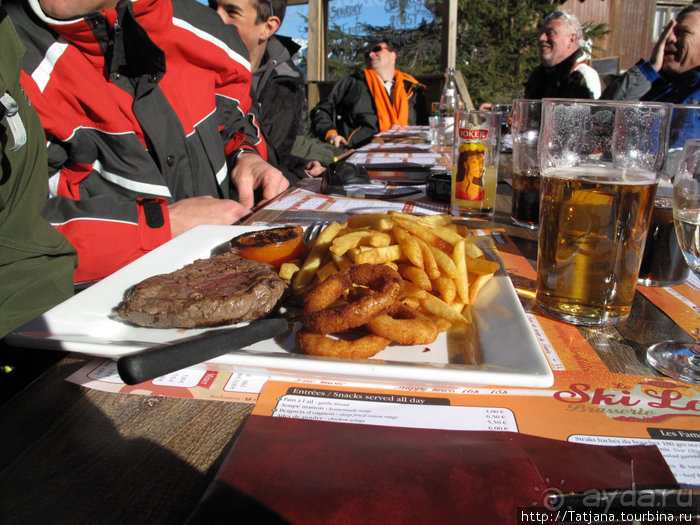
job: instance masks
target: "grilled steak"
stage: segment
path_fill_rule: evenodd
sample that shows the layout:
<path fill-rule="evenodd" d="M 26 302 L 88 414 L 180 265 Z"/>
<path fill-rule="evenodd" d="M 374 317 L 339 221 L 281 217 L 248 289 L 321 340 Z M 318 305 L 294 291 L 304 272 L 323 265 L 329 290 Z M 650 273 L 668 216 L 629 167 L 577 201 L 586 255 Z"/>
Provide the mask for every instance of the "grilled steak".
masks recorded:
<path fill-rule="evenodd" d="M 124 302 L 118 312 L 121 317 L 137 325 L 164 328 L 189 328 L 214 326 L 252 320 L 264 317 L 269 314 L 284 293 L 285 285 L 270 265 L 244 259 L 234 253 L 226 253 L 206 259 L 200 259 L 172 273 L 157 275 L 144 280 L 127 291 Z"/>

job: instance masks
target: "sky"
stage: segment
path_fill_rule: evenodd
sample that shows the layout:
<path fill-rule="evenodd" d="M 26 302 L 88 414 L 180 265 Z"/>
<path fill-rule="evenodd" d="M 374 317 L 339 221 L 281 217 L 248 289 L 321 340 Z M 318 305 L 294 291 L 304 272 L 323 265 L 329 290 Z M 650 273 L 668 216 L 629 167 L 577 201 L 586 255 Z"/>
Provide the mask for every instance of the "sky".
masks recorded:
<path fill-rule="evenodd" d="M 369 23 L 376 26 L 383 26 L 390 25 L 395 28 L 419 26 L 422 18 L 428 20 L 432 19 L 432 13 L 423 7 L 423 0 L 409 0 L 407 17 L 405 21 L 399 20 L 395 11 L 390 10 L 393 4 L 397 4 L 396 0 L 332 0 L 329 4 L 329 27 L 338 26 L 346 33 L 357 34 L 361 32 L 358 25 L 362 23 Z M 306 15 L 308 11 L 308 4 L 288 6 L 284 21 L 278 33 L 303 41 L 307 40 L 306 25 L 300 13 Z"/>

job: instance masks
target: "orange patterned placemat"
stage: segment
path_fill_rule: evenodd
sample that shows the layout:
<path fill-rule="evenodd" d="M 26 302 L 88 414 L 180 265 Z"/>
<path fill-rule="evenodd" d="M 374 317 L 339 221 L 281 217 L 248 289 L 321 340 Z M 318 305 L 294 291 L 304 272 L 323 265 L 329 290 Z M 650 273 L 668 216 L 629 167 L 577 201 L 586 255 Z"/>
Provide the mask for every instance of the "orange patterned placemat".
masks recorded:
<path fill-rule="evenodd" d="M 654 287 L 638 286 L 637 290 L 645 296 L 670 317 L 682 328 L 691 335 L 700 328 L 700 279 L 692 273 L 687 281 L 677 286 L 671 287 Z"/>

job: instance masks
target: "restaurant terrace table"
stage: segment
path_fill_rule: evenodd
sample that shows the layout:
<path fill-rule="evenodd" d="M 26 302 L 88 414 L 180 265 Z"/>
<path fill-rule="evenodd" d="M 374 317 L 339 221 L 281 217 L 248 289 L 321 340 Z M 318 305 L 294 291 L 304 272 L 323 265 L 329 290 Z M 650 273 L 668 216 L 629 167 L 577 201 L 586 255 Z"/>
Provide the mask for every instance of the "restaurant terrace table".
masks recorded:
<path fill-rule="evenodd" d="M 85 364 L 87 357 L 71 354 L 63 359 L 0 408 L 0 523 L 181 523 L 192 512 L 219 467 L 232 439 L 253 408 L 253 404 L 153 396 L 117 394 L 81 387 L 66 381 L 67 377 Z M 612 372 L 658 376 L 644 360 L 646 346 L 663 338 L 690 338 L 683 330 L 642 294 L 637 293 L 630 319 L 611 327 L 579 329 Z M 533 266 L 536 259 L 536 233 L 510 224 L 510 186 L 502 180 L 498 185 L 497 208 L 493 223 L 467 222 L 470 227 L 503 228 Z M 315 218 L 325 218 L 323 213 L 273 213 L 263 208 L 245 222 L 300 220 L 307 222 Z"/>

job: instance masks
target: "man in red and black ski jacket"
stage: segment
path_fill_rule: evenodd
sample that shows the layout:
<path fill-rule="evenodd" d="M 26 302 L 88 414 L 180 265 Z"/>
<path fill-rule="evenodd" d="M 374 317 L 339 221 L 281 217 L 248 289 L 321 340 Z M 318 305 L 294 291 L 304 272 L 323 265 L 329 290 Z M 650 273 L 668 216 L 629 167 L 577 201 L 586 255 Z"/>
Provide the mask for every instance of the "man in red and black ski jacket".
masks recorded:
<path fill-rule="evenodd" d="M 65 235 L 80 254 L 75 282 L 94 281 L 104 277 L 157 246 L 199 224 L 230 224 L 247 214 L 254 203 L 254 190 L 261 190 L 262 198 L 272 198 L 289 185 L 280 172 L 265 161 L 267 151 L 254 118 L 250 114 L 250 65 L 248 52 L 236 32 L 225 26 L 215 12 L 193 0 L 8 0 L 5 5 L 27 49 L 20 81 L 40 116 L 47 136 L 49 164 L 49 195 L 43 216 Z"/>

